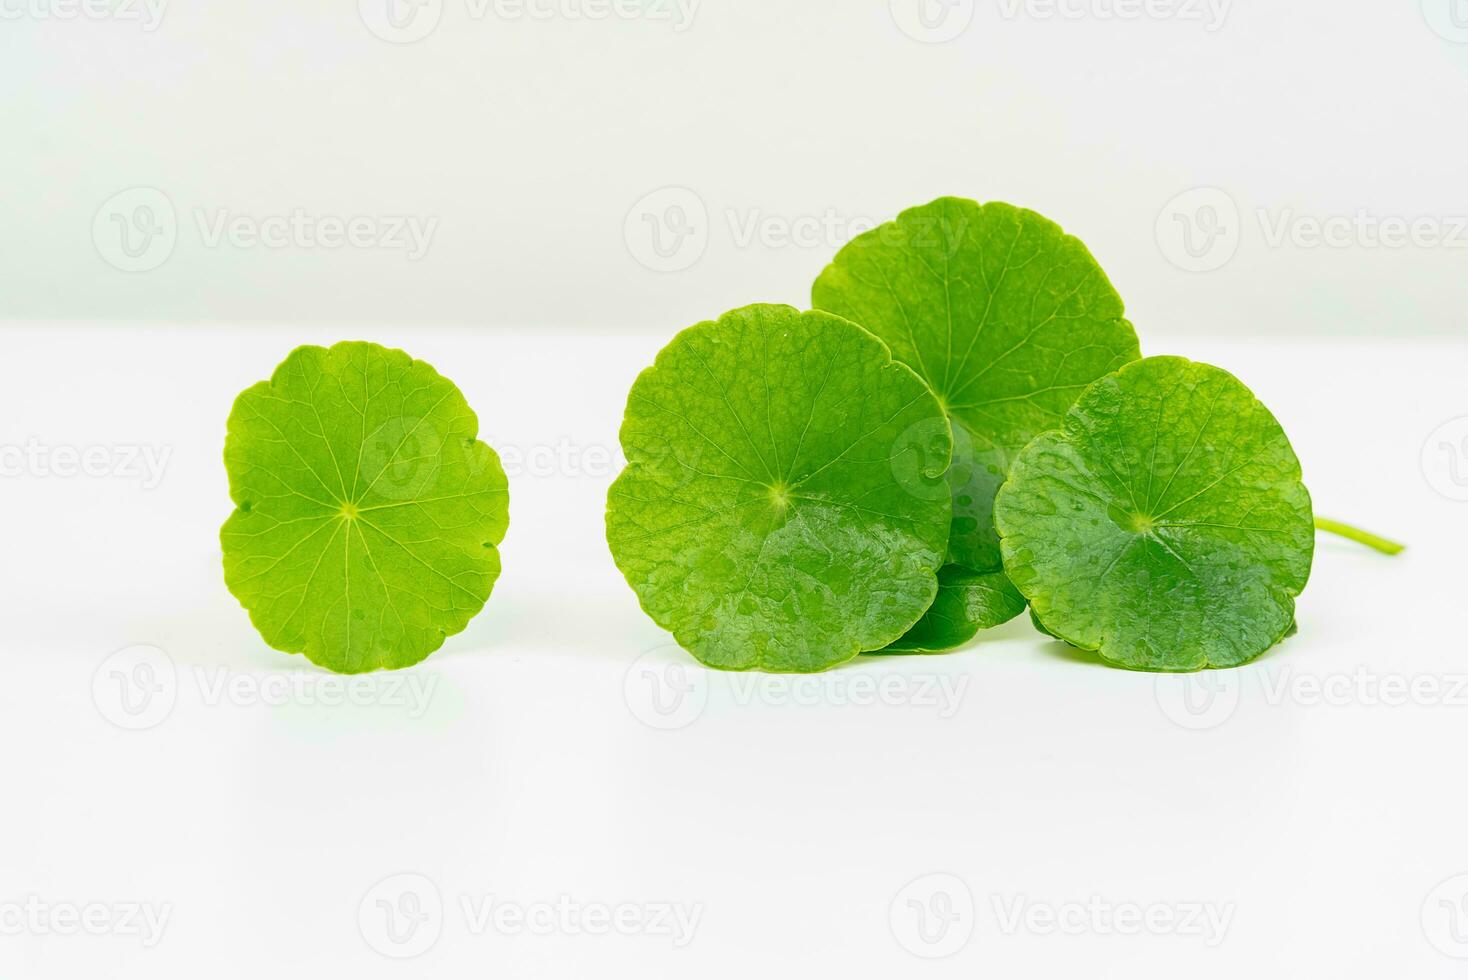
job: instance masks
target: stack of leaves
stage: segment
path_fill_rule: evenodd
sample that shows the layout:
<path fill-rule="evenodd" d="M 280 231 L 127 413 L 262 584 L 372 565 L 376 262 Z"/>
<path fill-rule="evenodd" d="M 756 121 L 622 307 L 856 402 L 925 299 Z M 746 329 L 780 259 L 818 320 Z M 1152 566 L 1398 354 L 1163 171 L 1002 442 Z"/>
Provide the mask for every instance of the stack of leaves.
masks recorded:
<path fill-rule="evenodd" d="M 725 670 L 820 671 L 864 653 L 934 653 L 952 650 L 1030 608 L 1037 628 L 1122 667 L 1170 672 L 1236 666 L 1259 656 L 1294 630 L 1294 603 L 1310 575 L 1316 524 L 1294 452 L 1276 420 L 1239 381 L 1220 369 L 1175 358 L 1143 359 L 1120 297 L 1083 244 L 1043 217 L 1009 205 L 947 198 L 910 211 L 849 243 L 814 284 L 812 313 L 769 305 L 746 308 L 680 333 L 633 386 L 621 435 L 629 465 L 610 491 L 606 526 L 613 556 L 650 616 L 702 662 Z M 1324 520 L 1320 525 L 1390 552 L 1401 547 Z"/>

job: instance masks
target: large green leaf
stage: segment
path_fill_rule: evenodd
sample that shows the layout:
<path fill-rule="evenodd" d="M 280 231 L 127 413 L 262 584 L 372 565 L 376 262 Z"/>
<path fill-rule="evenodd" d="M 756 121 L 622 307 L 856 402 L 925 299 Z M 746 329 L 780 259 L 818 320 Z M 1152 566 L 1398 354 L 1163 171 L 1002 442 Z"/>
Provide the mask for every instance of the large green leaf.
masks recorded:
<path fill-rule="evenodd" d="M 1054 427 L 1087 385 L 1139 356 L 1137 335 L 1123 315 L 1123 302 L 1084 245 L 1041 215 L 1005 204 L 945 198 L 912 210 L 850 242 L 814 284 L 813 305 L 861 324 L 889 343 L 896 357 L 918 372 L 930 385 L 954 423 L 954 464 L 949 476 L 954 496 L 954 524 L 948 560 L 978 570 L 998 570 L 1001 557 L 992 517 L 993 499 L 1014 455 L 1038 434 Z"/>
<path fill-rule="evenodd" d="M 268 644 L 344 674 L 405 667 L 423 660 L 481 610 L 501 569 L 497 549 L 508 527 L 508 483 L 494 450 L 476 439 L 479 423 L 457 388 L 428 365 L 401 352 L 366 343 L 340 343 L 330 349 L 303 346 L 289 355 L 270 379 L 241 393 L 229 418 L 225 460 L 236 509 L 221 531 L 226 582 Z"/>
<path fill-rule="evenodd" d="M 1025 611 L 1026 601 L 1003 572 L 978 572 L 950 564 L 940 571 L 938 595 L 924 617 L 904 637 L 877 653 L 886 654 L 918 654 L 941 653 L 957 649 L 968 643 L 982 630 L 994 628 L 1013 619 Z"/>
<path fill-rule="evenodd" d="M 629 464 L 608 493 L 607 534 L 614 558 L 650 616 L 702 662 L 721 669 L 802 672 L 824 669 L 895 641 L 916 623 L 934 600 L 952 513 L 944 477 L 952 446 L 940 408 L 928 388 L 873 335 L 838 317 L 779 306 L 752 306 L 682 331 L 631 389 L 621 439 Z"/>
<path fill-rule="evenodd" d="M 1128 366 L 1088 388 L 1059 429 L 1038 437 L 1017 458 L 995 504 L 1007 572 L 1050 633 L 1119 665 L 1143 670 L 1184 671 L 1240 665 L 1261 655 L 1291 631 L 1296 599 L 1308 581 L 1315 546 L 1312 507 L 1294 451 L 1277 421 L 1240 381 L 1218 368 L 1173 357 L 1153 357 Z"/>

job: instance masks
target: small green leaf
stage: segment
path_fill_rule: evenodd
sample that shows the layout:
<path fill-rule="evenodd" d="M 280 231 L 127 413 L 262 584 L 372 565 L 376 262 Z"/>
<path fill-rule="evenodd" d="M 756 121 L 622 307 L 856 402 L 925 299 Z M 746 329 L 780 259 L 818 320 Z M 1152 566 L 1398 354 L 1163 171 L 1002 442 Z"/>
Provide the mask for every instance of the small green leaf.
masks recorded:
<path fill-rule="evenodd" d="M 1124 315 L 1122 300 L 1083 243 L 1037 213 L 1007 205 L 943 197 L 849 242 L 813 286 L 813 306 L 857 322 L 887 341 L 896 357 L 926 379 L 953 421 L 954 465 L 949 475 L 954 497 L 954 523 L 948 561 L 972 568 L 999 568 L 1000 554 L 992 514 L 994 496 L 1015 454 L 1039 433 L 1054 428 L 1087 385 L 1140 356 L 1136 334 Z"/>
<path fill-rule="evenodd" d="M 1173 357 L 1154 357 L 1130 365 L 1089 387 L 1057 431 L 1038 436 L 1017 458 L 995 504 L 1007 573 L 1051 634 L 1126 668 L 1162 671 L 1186 671 L 1246 664 L 1279 642 L 1292 627 L 1296 600 L 1310 576 L 1314 545 L 1313 510 L 1294 451 L 1277 421 L 1240 381 L 1218 368 Z"/>
<path fill-rule="evenodd" d="M 630 393 L 621 439 L 629 464 L 608 493 L 607 533 L 612 555 L 649 615 L 704 664 L 723 669 L 805 672 L 821 670 L 894 642 L 915 624 L 933 601 L 952 517 L 944 476 L 952 453 L 947 424 L 930 390 L 874 336 L 841 318 L 779 306 L 752 306 L 682 331 L 638 379 Z"/>
<path fill-rule="evenodd" d="M 981 631 L 1002 625 L 1026 611 L 1026 600 L 1001 572 L 984 573 L 949 564 L 940 571 L 938 596 L 920 622 L 897 642 L 878 652 L 882 654 L 925 654 L 946 652 L 964 646 Z"/>
<path fill-rule="evenodd" d="M 229 417 L 225 459 L 235 511 L 221 530 L 226 582 L 268 644 L 344 674 L 407 667 L 424 659 L 481 610 L 501 569 L 497 548 L 508 527 L 508 483 L 494 450 L 476 439 L 479 423 L 457 388 L 426 364 L 375 344 L 357 342 L 295 349 L 268 380 L 240 394 Z"/>

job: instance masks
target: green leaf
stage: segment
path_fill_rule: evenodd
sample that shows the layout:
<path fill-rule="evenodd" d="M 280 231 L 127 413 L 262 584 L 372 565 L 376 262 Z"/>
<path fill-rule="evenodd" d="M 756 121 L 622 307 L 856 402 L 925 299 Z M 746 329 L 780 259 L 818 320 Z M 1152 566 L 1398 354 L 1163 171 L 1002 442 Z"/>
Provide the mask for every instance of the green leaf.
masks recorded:
<path fill-rule="evenodd" d="M 1003 572 L 979 572 L 950 564 L 939 572 L 939 592 L 932 606 L 915 627 L 895 643 L 878 652 L 882 654 L 923 654 L 947 652 L 963 646 L 973 639 L 979 631 L 996 627 L 1010 621 L 1025 611 L 1026 601 Z"/>
<path fill-rule="evenodd" d="M 1048 629 L 1031 608 L 1030 613 L 1031 622 L 1034 628 L 1043 635 L 1056 639 L 1055 634 Z"/>
<path fill-rule="evenodd" d="M 1054 428 L 1087 385 L 1140 356 L 1136 334 L 1124 315 L 1123 302 L 1085 246 L 1045 217 L 1007 204 L 944 198 L 914 210 L 849 242 L 813 286 L 813 305 L 861 324 L 889 343 L 896 357 L 926 379 L 954 422 L 954 466 L 949 475 L 954 497 L 954 523 L 948 561 L 975 569 L 999 569 L 1000 553 L 992 516 L 993 500 L 1014 455 L 1039 433 Z"/>
<path fill-rule="evenodd" d="M 1241 382 L 1218 368 L 1173 357 L 1153 357 L 1128 366 L 1090 387 L 1064 420 L 1063 429 L 1040 436 L 1021 452 L 997 498 L 996 511 L 1007 573 L 1051 634 L 1118 665 L 1141 670 L 1182 671 L 1242 665 L 1267 651 L 1292 629 L 1296 598 L 1308 581 L 1315 546 L 1312 507 L 1295 454 L 1278 422 Z"/>
<path fill-rule="evenodd" d="M 235 511 L 221 530 L 226 582 L 268 645 L 341 673 L 402 668 L 422 661 L 481 610 L 501 569 L 497 548 L 508 527 L 508 483 L 494 450 L 476 439 L 479 423 L 457 388 L 428 365 L 396 350 L 358 342 L 295 349 L 272 376 L 240 394 L 229 417 L 225 459 Z"/>
<path fill-rule="evenodd" d="M 608 493 L 607 532 L 612 554 L 649 615 L 703 663 L 725 670 L 819 671 L 893 642 L 915 624 L 933 601 L 952 516 L 944 476 L 952 451 L 946 423 L 930 390 L 873 335 L 838 317 L 769 305 L 745 308 L 681 332 L 634 383 L 620 436 L 629 464 Z"/>

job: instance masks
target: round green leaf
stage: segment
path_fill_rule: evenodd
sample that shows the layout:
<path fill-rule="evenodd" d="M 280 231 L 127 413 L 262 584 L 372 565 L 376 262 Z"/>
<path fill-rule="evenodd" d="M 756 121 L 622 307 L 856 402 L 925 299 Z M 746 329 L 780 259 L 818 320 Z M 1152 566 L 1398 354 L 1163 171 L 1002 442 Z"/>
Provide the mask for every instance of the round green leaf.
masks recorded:
<path fill-rule="evenodd" d="M 1057 431 L 1038 436 L 1017 458 L 995 504 L 1006 570 L 1049 633 L 1118 665 L 1143 670 L 1184 671 L 1241 665 L 1264 653 L 1291 630 L 1296 600 L 1308 581 L 1314 550 L 1313 512 L 1296 455 L 1277 421 L 1240 381 L 1218 368 L 1173 357 L 1154 357 L 1128 366 L 1088 388 Z"/>
<path fill-rule="evenodd" d="M 933 604 L 917 625 L 898 641 L 878 652 L 882 654 L 931 654 L 955 650 L 970 642 L 980 631 L 997 627 L 1013 619 L 1025 611 L 1026 601 L 1003 572 L 978 572 L 950 564 L 940 571 L 938 594 Z"/>
<path fill-rule="evenodd" d="M 745 308 L 681 332 L 633 386 L 620 436 L 629 465 L 609 491 L 606 532 L 613 556 L 649 615 L 703 663 L 722 669 L 803 672 L 821 670 L 892 643 L 914 625 L 934 600 L 952 512 L 943 476 L 952 454 L 946 421 L 928 388 L 873 335 L 838 317 L 769 305 Z"/>
<path fill-rule="evenodd" d="M 993 499 L 1014 455 L 1039 433 L 1054 428 L 1087 385 L 1140 356 L 1136 333 L 1125 317 L 1122 300 L 1084 244 L 1041 215 L 1003 203 L 980 204 L 966 199 L 942 198 L 856 238 L 842 250 L 813 286 L 813 306 L 850 319 L 877 334 L 930 385 L 953 421 L 954 464 L 949 476 L 954 498 L 954 523 L 948 561 L 975 569 L 998 570 L 1001 558 L 992 515 Z"/>
<path fill-rule="evenodd" d="M 456 387 L 427 364 L 374 344 L 356 342 L 295 349 L 272 376 L 240 394 L 229 417 L 225 456 L 235 510 L 221 530 L 226 582 L 268 644 L 344 674 L 403 667 L 422 661 L 481 610 L 501 569 L 497 548 L 508 527 L 508 483 L 494 450 L 476 439 L 479 422 Z"/>

